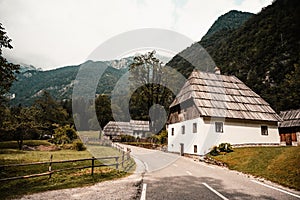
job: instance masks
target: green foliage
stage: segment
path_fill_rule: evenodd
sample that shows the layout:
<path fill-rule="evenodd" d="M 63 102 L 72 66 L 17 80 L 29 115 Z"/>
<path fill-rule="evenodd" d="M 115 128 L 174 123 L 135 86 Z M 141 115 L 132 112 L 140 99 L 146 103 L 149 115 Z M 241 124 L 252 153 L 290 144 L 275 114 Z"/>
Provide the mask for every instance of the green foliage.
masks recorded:
<path fill-rule="evenodd" d="M 132 142 L 136 141 L 136 138 L 134 136 L 128 135 L 121 135 L 121 142 Z"/>
<path fill-rule="evenodd" d="M 209 153 L 210 155 L 215 156 L 219 155 L 221 153 L 228 153 L 233 152 L 233 149 L 230 143 L 223 143 L 219 144 L 219 146 L 213 146 L 210 152 Z"/>
<path fill-rule="evenodd" d="M 220 152 L 218 147 L 217 146 L 213 146 L 211 151 L 209 153 L 210 155 L 215 156 L 219 155 Z"/>
<path fill-rule="evenodd" d="M 166 130 L 162 130 L 159 134 L 155 134 L 151 136 L 153 142 L 159 144 L 167 144 L 168 136 L 168 134 Z"/>
<path fill-rule="evenodd" d="M 74 140 L 78 138 L 77 134 L 74 128 L 69 125 L 64 125 L 66 126 L 57 127 L 59 128 L 54 129 L 54 134 L 52 139 L 51 140 L 52 143 L 57 144 L 69 144 L 73 142 Z"/>
<path fill-rule="evenodd" d="M 4 100 L 5 102 L 5 97 L 4 95 L 8 93 L 11 86 L 14 80 L 16 80 L 15 72 L 19 73 L 18 72 L 19 68 L 19 65 L 16 65 L 7 61 L 2 55 L 2 47 L 6 48 L 11 49 L 13 48 L 11 44 L 11 39 L 7 36 L 5 31 L 2 25 L 2 23 L 0 23 L 0 78 L 0 106 L 3 106 Z"/>
<path fill-rule="evenodd" d="M 104 127 L 108 122 L 113 120 L 113 118 L 111 108 L 111 102 L 109 96 L 105 95 L 100 95 L 96 98 L 95 103 L 95 107 L 98 121 L 96 122 L 99 123 L 102 129 L 104 128 Z"/>
<path fill-rule="evenodd" d="M 173 93 L 167 88 L 162 85 L 167 83 L 171 84 L 172 82 L 170 72 L 155 55 L 157 52 L 153 51 L 134 57 L 134 62 L 130 66 L 130 72 L 129 79 L 132 83 L 131 88 L 132 86 L 133 93 L 130 99 L 130 112 L 133 119 L 142 120 L 147 120 L 151 121 L 150 126 L 150 131 L 156 133 L 160 131 L 163 127 L 166 120 L 164 115 L 158 107 L 152 107 L 158 104 L 167 108 L 168 108 L 171 103 L 173 99 Z M 153 109 L 151 115 L 156 117 L 150 118 L 149 109 Z M 176 79 L 175 75 L 172 79 Z"/>
<path fill-rule="evenodd" d="M 219 151 L 221 152 L 230 153 L 228 152 L 233 152 L 233 149 L 230 143 L 221 143 L 218 147 Z"/>
<path fill-rule="evenodd" d="M 68 114 L 64 108 L 55 100 L 53 98 L 48 91 L 44 91 L 41 97 L 37 99 L 36 98 L 35 105 L 39 110 L 39 119 L 41 123 L 42 123 L 50 129 L 53 124 L 58 124 L 63 125 L 67 123 L 68 115 Z"/>
<path fill-rule="evenodd" d="M 77 139 L 73 141 L 72 146 L 73 144 L 73 149 L 79 151 L 87 150 L 86 149 L 86 148 L 83 143 L 80 139 Z"/>

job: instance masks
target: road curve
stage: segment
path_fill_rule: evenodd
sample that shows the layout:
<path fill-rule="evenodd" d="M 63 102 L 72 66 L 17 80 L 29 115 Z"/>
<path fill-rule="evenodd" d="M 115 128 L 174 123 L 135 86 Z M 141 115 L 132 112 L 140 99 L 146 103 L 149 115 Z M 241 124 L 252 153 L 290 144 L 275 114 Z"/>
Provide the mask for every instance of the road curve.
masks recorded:
<path fill-rule="evenodd" d="M 143 180 L 143 191 L 141 199 L 153 200 L 158 199 L 170 200 L 195 199 L 244 199 L 242 200 L 262 199 L 273 200 L 278 199 L 283 200 L 300 199 L 300 192 L 289 189 L 267 181 L 262 181 L 251 176 L 247 175 L 221 167 L 209 165 L 192 159 L 191 158 L 181 157 L 175 154 L 166 153 L 159 151 L 135 147 L 131 147 L 133 157 L 139 161 L 141 172 L 145 172 Z"/>

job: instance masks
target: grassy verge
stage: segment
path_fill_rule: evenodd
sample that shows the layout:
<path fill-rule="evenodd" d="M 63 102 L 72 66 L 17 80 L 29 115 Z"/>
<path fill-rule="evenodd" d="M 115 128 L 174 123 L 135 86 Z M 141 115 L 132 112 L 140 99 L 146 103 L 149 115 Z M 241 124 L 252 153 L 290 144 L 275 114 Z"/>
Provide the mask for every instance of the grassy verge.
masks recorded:
<path fill-rule="evenodd" d="M 227 164 L 229 168 L 235 170 L 261 177 L 280 184 L 295 189 L 300 190 L 300 170 L 299 166 L 300 160 L 300 147 L 248 147 L 246 148 L 235 148 L 233 152 L 225 155 L 213 156 L 212 157 L 217 160 L 223 162 Z"/>
<path fill-rule="evenodd" d="M 98 182 L 119 178 L 129 175 L 128 170 L 134 171 L 135 165 L 134 161 L 131 159 L 124 164 L 125 171 L 113 169 L 115 167 L 101 167 L 95 168 L 93 177 L 91 174 L 91 169 L 71 170 L 60 172 L 53 174 L 51 178 L 47 176 L 27 179 L 1 182 L 0 189 L 0 199 L 6 199 L 15 198 L 16 196 L 51 190 L 86 186 L 94 184 Z M 92 154 L 88 151 L 61 150 L 59 151 L 21 151 L 14 149 L 7 149 L 9 148 L 0 149 L 0 165 L 18 163 L 26 163 L 44 161 L 49 161 L 51 155 L 53 155 L 53 161 L 60 160 L 66 160 L 96 157 L 101 157 L 119 155 L 122 153 L 112 148 L 99 146 L 93 146 L 93 151 L 99 153 L 96 155 Z M 26 166 L 12 167 L 8 167 L 0 169 L 0 178 L 19 176 L 46 172 L 48 169 L 48 164 L 43 165 Z M 81 161 L 83 162 L 52 164 L 53 170 L 71 167 L 87 166 L 91 165 L 91 161 Z M 103 163 L 97 160 L 94 164 L 110 164 L 108 163 Z M 4 146 L 9 146 L 8 141 Z"/>
<path fill-rule="evenodd" d="M 40 145 L 49 146 L 52 144 L 45 140 L 25 140 L 23 144 L 23 145 L 32 146 L 38 146 Z M 17 141 L 6 141 L 4 142 L 0 142 L 0 149 L 17 149 L 18 147 Z"/>

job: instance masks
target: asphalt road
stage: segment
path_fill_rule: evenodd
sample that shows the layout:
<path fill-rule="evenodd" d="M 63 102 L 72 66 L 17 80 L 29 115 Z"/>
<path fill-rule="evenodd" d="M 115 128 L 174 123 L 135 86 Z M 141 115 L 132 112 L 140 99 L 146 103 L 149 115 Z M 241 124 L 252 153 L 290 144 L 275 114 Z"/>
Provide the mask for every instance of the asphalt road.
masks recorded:
<path fill-rule="evenodd" d="M 174 154 L 134 147 L 130 147 L 132 150 L 132 154 L 137 161 L 138 166 L 137 171 L 144 174 L 143 183 L 143 189 L 141 197 L 141 200 L 147 199 L 148 200 L 162 199 L 166 200 L 203 199 L 241 199 L 246 200 L 251 199 L 265 199 L 272 200 L 277 199 L 281 200 L 300 199 L 300 192 L 288 189 L 267 181 L 261 181 L 257 179 L 238 172 L 229 170 L 225 168 L 210 165 Z"/>

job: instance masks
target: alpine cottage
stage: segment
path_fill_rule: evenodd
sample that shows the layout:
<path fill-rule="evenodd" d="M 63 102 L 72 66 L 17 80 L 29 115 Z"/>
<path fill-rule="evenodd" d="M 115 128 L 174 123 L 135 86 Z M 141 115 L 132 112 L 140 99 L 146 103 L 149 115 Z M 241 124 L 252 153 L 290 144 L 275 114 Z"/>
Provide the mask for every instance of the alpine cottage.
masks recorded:
<path fill-rule="evenodd" d="M 269 105 L 269 104 L 237 78 L 234 76 L 226 76 L 219 73 L 206 73 L 198 70 L 194 70 L 175 99 L 170 106 L 170 113 L 168 119 L 168 151 L 173 152 L 179 152 L 181 155 L 185 153 L 190 154 L 203 155 L 209 152 L 210 148 L 215 145 L 225 142 L 235 145 L 280 145 L 280 139 L 278 129 L 278 123 L 281 119 Z"/>
<path fill-rule="evenodd" d="M 292 110 L 284 111 L 280 112 L 280 116 L 281 116 L 283 120 L 279 125 L 279 132 L 281 141 L 281 145 L 291 145 L 296 146 L 300 145 L 300 109 L 296 109 L 298 110 Z"/>
<path fill-rule="evenodd" d="M 143 138 L 147 137 L 147 132 L 149 132 L 149 121 L 131 120 L 129 121 L 131 122 L 121 122 L 111 121 L 103 128 L 104 136 L 108 136 L 110 139 L 115 140 L 119 140 L 121 135 L 130 135 L 135 137 L 136 138 Z"/>

